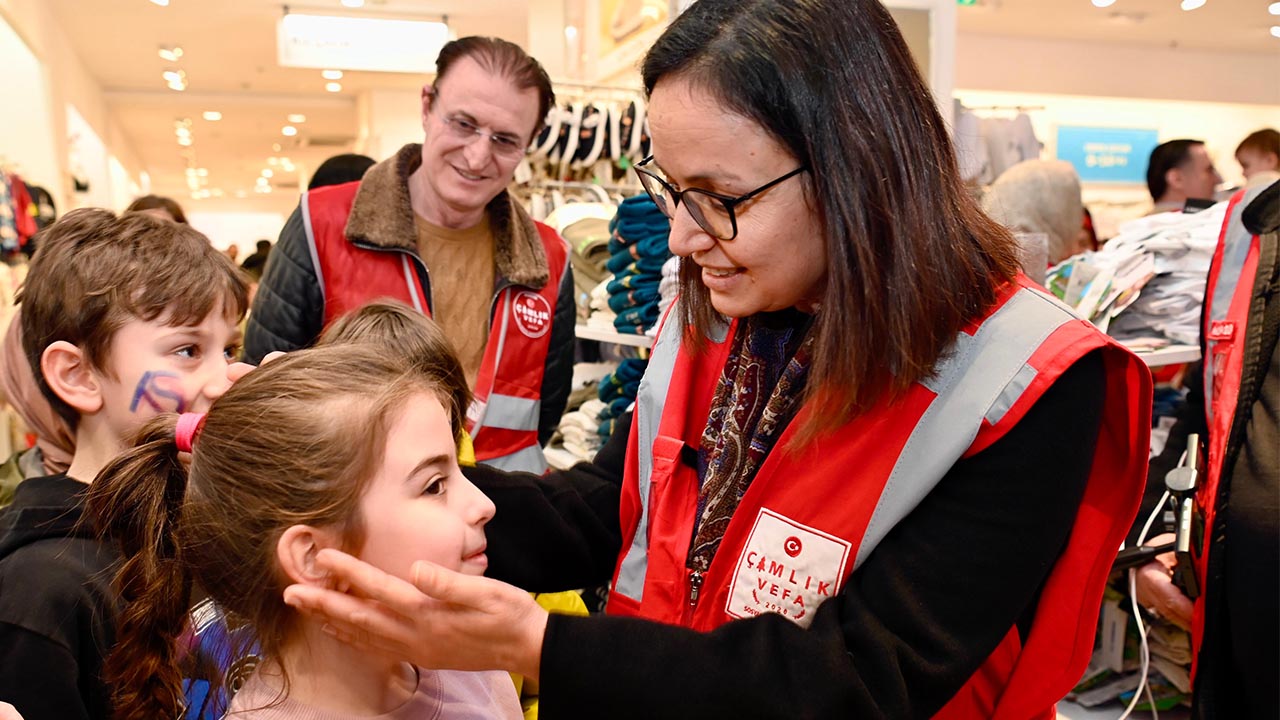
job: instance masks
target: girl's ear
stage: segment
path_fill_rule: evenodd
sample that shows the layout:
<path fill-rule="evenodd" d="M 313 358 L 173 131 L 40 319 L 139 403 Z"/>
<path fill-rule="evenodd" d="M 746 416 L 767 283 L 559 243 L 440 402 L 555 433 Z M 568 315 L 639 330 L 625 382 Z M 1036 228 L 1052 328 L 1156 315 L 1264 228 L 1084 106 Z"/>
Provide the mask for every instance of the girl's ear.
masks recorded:
<path fill-rule="evenodd" d="M 328 574 L 316 566 L 316 556 L 321 549 L 328 548 L 341 549 L 336 532 L 304 525 L 294 525 L 287 529 L 281 536 L 277 543 L 277 558 L 284 573 L 294 583 L 330 587 Z"/>

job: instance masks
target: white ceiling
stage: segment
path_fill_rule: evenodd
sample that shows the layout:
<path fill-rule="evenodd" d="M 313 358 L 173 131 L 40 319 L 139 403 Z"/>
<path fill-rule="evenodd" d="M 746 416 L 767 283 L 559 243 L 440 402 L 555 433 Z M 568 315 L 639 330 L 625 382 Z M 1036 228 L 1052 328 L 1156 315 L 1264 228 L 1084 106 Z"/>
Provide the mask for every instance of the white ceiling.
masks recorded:
<path fill-rule="evenodd" d="M 341 93 L 326 93 L 319 71 L 279 67 L 276 63 L 276 24 L 286 3 L 272 0 L 174 0 L 165 8 L 144 0 L 48 0 L 81 59 L 103 88 L 152 182 L 153 192 L 175 196 L 190 210 L 248 209 L 288 213 L 297 201 L 297 185 L 324 157 L 351 150 L 358 127 L 356 97 L 363 89 L 418 88 L 426 78 L 408 74 L 347 72 Z M 980 0 L 979 6 L 957 8 L 961 33 L 1042 37 L 1237 52 L 1277 53 L 1280 40 L 1269 36 L 1267 28 L 1280 20 L 1267 14 L 1268 0 L 1210 0 L 1198 11 L 1182 12 L 1176 0 L 1119 0 L 1107 10 L 1093 7 L 1088 0 Z M 433 19 L 445 14 L 457 35 L 491 34 L 527 45 L 528 3 L 524 0 L 369 0 L 363 10 L 345 10 L 337 0 L 309 0 L 287 3 L 292 10 L 378 14 Z M 271 156 L 288 156 L 298 169 L 293 175 L 276 173 L 277 190 L 268 196 L 252 193 L 253 184 Z M 160 74 L 175 65 L 158 57 L 160 45 L 179 45 L 185 53 L 177 66 L 186 72 L 190 86 L 182 93 L 167 90 Z M 223 198 L 191 201 L 184 172 L 190 163 L 208 170 L 206 188 L 221 190 Z M 189 152 L 178 145 L 173 122 L 190 117 L 194 141 Z M 290 113 L 306 114 L 295 138 L 284 138 L 280 131 Z M 220 110 L 224 119 L 213 123 L 200 118 L 204 110 Z M 1116 22 L 1115 13 L 1141 13 L 1138 22 Z"/>

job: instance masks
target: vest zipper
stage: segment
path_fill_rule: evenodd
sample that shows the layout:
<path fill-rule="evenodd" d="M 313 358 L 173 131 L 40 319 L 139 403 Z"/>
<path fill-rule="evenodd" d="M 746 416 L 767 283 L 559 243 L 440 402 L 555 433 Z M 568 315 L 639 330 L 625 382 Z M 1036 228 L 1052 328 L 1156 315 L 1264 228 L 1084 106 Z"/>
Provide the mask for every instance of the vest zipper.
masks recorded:
<path fill-rule="evenodd" d="M 703 574 L 698 571 L 690 571 L 689 580 L 690 587 L 689 600 L 689 608 L 697 607 L 696 606 L 704 579 Z"/>

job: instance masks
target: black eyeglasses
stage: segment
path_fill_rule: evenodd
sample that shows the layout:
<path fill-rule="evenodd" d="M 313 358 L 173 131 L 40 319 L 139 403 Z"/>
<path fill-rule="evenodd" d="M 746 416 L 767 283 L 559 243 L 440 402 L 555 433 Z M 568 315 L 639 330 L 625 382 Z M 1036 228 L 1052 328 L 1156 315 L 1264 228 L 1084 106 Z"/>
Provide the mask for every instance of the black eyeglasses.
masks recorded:
<path fill-rule="evenodd" d="M 733 197 L 695 188 L 677 190 L 656 173 L 645 167 L 653 162 L 652 154 L 636 165 L 635 169 L 644 188 L 656 205 L 668 218 L 673 219 L 678 206 L 683 202 L 690 215 L 699 227 L 715 238 L 726 241 L 734 239 L 737 234 L 735 207 L 798 174 L 807 171 L 807 166 L 802 166 L 763 185 L 741 196 Z"/>

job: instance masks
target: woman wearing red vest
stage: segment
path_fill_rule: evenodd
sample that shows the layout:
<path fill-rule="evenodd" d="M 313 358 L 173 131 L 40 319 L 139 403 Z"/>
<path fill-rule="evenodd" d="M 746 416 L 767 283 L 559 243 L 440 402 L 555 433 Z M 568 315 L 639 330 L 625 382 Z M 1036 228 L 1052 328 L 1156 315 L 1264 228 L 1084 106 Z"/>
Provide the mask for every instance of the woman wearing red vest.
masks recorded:
<path fill-rule="evenodd" d="M 983 215 L 961 185 L 948 132 L 891 16 L 876 0 L 700 0 L 676 19 L 649 52 L 643 65 L 654 154 L 636 167 L 649 193 L 672 220 L 670 247 L 681 256 L 681 298 L 659 334 L 623 449 L 612 443 L 594 464 L 544 478 L 469 472 L 499 507 L 490 529 L 490 578 L 463 578 L 423 563 L 414 587 L 335 552 L 322 552 L 320 562 L 377 603 L 307 585 L 289 588 L 288 602 L 330 616 L 338 631 L 433 667 L 506 668 L 540 680 L 543 718 L 867 717 L 1052 718 L 1054 703 L 1078 680 L 1089 658 L 1105 574 L 1137 507 L 1147 451 L 1151 380 L 1143 364 L 1020 276 L 1011 234 Z M 533 590 L 588 586 L 611 574 L 607 617 L 550 617 L 504 579 Z"/>

